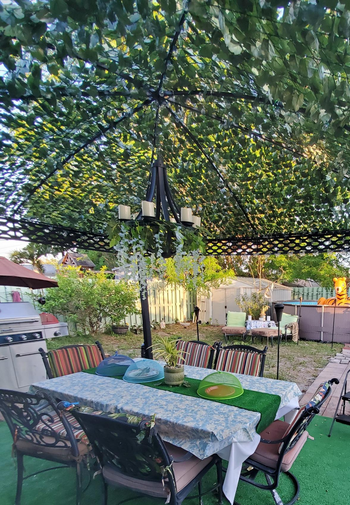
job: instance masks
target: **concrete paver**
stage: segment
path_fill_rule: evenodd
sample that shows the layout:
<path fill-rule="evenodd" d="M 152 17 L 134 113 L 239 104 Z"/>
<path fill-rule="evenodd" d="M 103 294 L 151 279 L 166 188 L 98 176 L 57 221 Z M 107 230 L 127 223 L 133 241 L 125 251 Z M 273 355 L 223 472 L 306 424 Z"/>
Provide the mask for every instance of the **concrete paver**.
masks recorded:
<path fill-rule="evenodd" d="M 321 408 L 320 414 L 325 417 L 329 417 L 333 418 L 339 398 L 342 392 L 343 385 L 347 371 L 350 370 L 350 363 L 349 359 L 350 353 L 350 349 L 346 346 L 343 353 L 339 353 L 333 358 L 330 361 L 310 386 L 300 401 L 300 405 L 305 405 L 312 397 L 321 383 L 333 378 L 338 378 L 339 382 L 339 385 L 333 385 L 331 395 Z M 345 413 L 350 416 L 350 402 L 347 401 Z M 350 389 L 350 382 L 347 387 Z"/>

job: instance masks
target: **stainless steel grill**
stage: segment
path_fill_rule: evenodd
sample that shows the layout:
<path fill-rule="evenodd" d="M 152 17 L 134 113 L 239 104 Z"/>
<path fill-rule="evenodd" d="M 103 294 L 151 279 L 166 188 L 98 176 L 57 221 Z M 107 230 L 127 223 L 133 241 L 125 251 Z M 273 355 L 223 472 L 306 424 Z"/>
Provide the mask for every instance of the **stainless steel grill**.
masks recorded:
<path fill-rule="evenodd" d="M 50 338 L 62 334 L 68 334 L 66 323 L 42 324 L 40 315 L 29 302 L 11 303 L 0 303 L 0 388 L 21 390 L 26 391 L 32 383 L 46 379 L 46 374 L 42 359 L 37 350 L 41 347 L 46 351 L 46 343 L 45 338 Z"/>

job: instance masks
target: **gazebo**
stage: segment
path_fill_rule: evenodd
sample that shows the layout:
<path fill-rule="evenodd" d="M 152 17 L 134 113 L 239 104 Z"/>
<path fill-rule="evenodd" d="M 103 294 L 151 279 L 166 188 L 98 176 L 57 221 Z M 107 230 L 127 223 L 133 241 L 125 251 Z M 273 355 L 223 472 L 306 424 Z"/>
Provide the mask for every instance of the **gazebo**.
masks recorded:
<path fill-rule="evenodd" d="M 45 7 L 29 1 L 4 5 L 1 20 L 3 66 L 0 86 L 2 131 L 1 154 L 0 237 L 78 248 L 110 251 L 109 226 L 118 220 L 118 206 L 126 205 L 140 218 L 141 201 L 155 201 L 157 221 L 179 221 L 179 207 L 192 208 L 202 221 L 207 254 L 270 254 L 349 250 L 350 242 L 348 219 L 349 187 L 349 57 L 347 53 L 349 29 L 347 6 L 330 1 L 314 4 L 308 1 L 292 2 L 226 1 L 114 2 L 85 2 L 79 10 L 74 2 L 52 2 Z"/>

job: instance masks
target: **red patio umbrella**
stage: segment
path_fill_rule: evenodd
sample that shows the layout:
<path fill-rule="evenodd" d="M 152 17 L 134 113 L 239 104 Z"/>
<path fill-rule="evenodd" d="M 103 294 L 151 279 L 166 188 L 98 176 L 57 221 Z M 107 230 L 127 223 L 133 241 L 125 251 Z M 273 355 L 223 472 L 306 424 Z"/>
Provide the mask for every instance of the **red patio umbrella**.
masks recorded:
<path fill-rule="evenodd" d="M 0 285 L 23 287 L 35 289 L 55 287 L 59 286 L 57 282 L 41 274 L 14 263 L 6 258 L 0 256 Z"/>

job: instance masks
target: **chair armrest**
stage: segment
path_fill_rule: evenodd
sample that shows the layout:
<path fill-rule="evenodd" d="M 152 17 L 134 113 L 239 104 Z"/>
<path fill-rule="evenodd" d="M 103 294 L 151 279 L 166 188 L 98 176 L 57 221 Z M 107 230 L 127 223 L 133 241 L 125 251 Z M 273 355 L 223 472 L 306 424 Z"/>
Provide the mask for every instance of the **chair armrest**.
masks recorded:
<path fill-rule="evenodd" d="M 290 330 L 290 334 L 292 335 L 292 340 L 296 342 L 298 341 L 299 337 L 299 327 L 298 322 L 293 322 L 285 324 L 284 335 L 287 335 L 287 330 Z"/>
<path fill-rule="evenodd" d="M 270 444 L 274 444 L 281 443 L 285 441 L 285 438 L 274 440 L 269 440 L 261 438 L 260 441 L 262 443 Z"/>
<path fill-rule="evenodd" d="M 171 458 L 173 463 L 179 463 L 190 460 L 194 455 L 191 453 L 187 451 L 185 455 L 184 453 L 184 456 L 178 459 L 173 459 L 171 453 L 170 456 Z"/>

